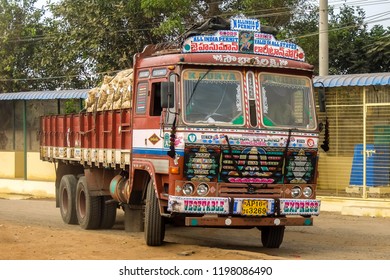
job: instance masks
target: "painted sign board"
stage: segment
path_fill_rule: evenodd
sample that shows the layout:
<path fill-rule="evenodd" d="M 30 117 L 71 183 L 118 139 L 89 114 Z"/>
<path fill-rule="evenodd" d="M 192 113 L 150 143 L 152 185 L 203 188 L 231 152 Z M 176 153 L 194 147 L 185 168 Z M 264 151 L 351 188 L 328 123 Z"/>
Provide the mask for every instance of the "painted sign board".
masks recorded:
<path fill-rule="evenodd" d="M 196 35 L 186 39 L 183 45 L 183 53 L 219 52 L 226 53 L 245 53 L 263 55 L 283 58 L 301 61 L 305 61 L 305 54 L 301 47 L 300 47 L 294 43 L 276 40 L 272 34 L 258 32 L 261 24 L 251 20 L 243 19 L 233 19 L 231 25 L 235 30 L 222 30 L 218 31 L 213 34 L 201 35 Z"/>

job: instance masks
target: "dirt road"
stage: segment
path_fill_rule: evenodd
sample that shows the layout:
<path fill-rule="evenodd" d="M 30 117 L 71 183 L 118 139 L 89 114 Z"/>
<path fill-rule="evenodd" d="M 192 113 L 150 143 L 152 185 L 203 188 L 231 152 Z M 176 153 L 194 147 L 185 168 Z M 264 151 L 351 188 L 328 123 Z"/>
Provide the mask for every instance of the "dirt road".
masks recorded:
<path fill-rule="evenodd" d="M 224 229 L 180 228 L 168 226 L 164 245 L 160 247 L 149 247 L 145 245 L 142 233 L 131 233 L 125 232 L 121 212 L 118 212 L 118 218 L 113 230 L 87 231 L 83 230 L 78 226 L 67 225 L 63 223 L 53 200 L 14 200 L 0 199 L 0 260 L 44 260 L 57 259 L 64 260 L 75 259 L 82 260 L 86 259 L 97 260 L 134 260 L 157 259 L 174 260 L 178 259 L 189 260 L 230 260 L 239 259 L 243 260 L 254 259 L 328 259 L 388 259 L 390 255 L 390 220 L 385 218 L 378 218 L 342 216 L 336 213 L 323 212 L 320 216 L 315 218 L 315 225 L 311 227 L 291 227 L 287 228 L 284 241 L 280 249 L 266 249 L 261 246 L 260 233 L 257 229 L 242 230 Z"/>

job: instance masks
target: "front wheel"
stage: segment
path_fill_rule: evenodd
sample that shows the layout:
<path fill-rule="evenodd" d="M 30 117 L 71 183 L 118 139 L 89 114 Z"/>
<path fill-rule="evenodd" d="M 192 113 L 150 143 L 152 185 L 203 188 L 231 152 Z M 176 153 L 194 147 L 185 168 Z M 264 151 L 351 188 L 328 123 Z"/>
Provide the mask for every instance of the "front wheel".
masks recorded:
<path fill-rule="evenodd" d="M 151 246 L 160 246 L 163 242 L 165 234 L 165 225 L 164 218 L 161 216 L 159 206 L 158 200 L 155 192 L 153 184 L 153 180 L 151 179 L 147 187 L 145 211 L 144 238 L 145 237 L 146 245 Z"/>
<path fill-rule="evenodd" d="M 283 241 L 284 236 L 285 226 L 266 226 L 261 228 L 261 241 L 263 245 L 263 247 L 268 248 L 279 248 Z"/>

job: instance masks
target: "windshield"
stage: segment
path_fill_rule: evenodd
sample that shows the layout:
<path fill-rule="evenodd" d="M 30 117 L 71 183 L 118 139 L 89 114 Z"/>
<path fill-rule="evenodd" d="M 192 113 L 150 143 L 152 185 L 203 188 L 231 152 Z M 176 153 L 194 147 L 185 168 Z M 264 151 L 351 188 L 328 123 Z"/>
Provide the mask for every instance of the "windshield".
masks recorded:
<path fill-rule="evenodd" d="M 311 129 L 315 129 L 315 117 L 310 80 L 305 77 L 298 77 L 286 75 L 272 74 L 266 73 L 268 74 L 260 74 L 260 83 L 262 102 L 262 120 L 264 125 L 270 127 L 285 127 Z"/>
<path fill-rule="evenodd" d="M 240 72 L 236 71 L 210 70 L 189 69 L 184 71 L 183 75 L 184 99 L 184 120 L 188 123 L 204 123 L 211 124 L 215 123 L 233 125 L 244 125 L 242 102 L 242 80 Z"/>

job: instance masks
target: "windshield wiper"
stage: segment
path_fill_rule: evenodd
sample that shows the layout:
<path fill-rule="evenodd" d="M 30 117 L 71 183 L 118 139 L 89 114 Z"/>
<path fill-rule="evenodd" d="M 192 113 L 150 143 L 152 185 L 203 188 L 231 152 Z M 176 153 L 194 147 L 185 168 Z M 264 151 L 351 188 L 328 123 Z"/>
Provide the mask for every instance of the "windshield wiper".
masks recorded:
<path fill-rule="evenodd" d="M 192 97 L 193 97 L 197 87 L 199 84 L 206 76 L 212 69 L 208 69 L 206 73 L 199 77 L 195 85 L 187 102 L 186 107 L 187 108 L 189 104 L 192 99 Z"/>

